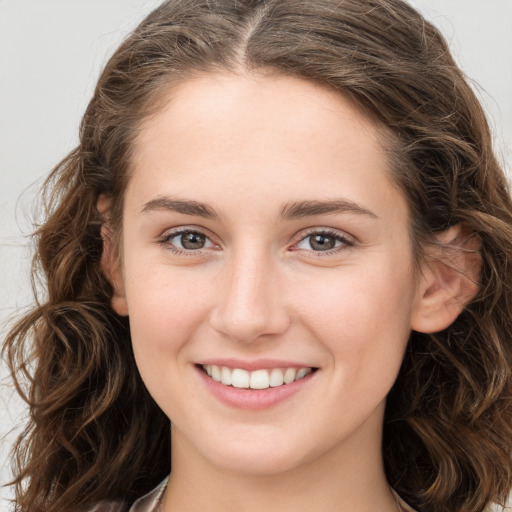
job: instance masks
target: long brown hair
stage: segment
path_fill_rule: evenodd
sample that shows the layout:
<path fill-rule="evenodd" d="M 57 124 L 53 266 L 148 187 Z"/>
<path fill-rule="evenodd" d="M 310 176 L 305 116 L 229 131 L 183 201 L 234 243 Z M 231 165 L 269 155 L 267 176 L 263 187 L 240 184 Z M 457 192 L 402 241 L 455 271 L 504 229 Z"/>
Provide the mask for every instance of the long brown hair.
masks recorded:
<path fill-rule="evenodd" d="M 494 155 L 489 129 L 483 111 L 436 28 L 402 0 L 174 0 L 163 3 L 131 33 L 107 64 L 82 121 L 79 146 L 54 169 L 44 188 L 48 219 L 35 233 L 37 247 L 33 270 L 45 280 L 47 293 L 10 331 L 4 349 L 19 390 L 31 409 L 28 426 L 16 445 L 16 510 L 27 512 L 71 510 L 103 500 L 131 500 L 150 489 L 169 472 L 169 422 L 146 391 L 133 361 L 128 320 L 118 317 L 109 306 L 111 289 L 100 268 L 102 217 L 96 206 L 101 194 L 111 197 L 110 222 L 115 236 L 122 220 L 123 192 L 130 175 L 131 147 L 143 120 L 158 108 L 160 96 L 172 85 L 198 72 L 221 70 L 234 73 L 263 70 L 301 77 L 338 91 L 391 133 L 388 146 L 394 177 L 408 201 L 411 214 L 411 235 L 417 258 L 436 233 L 459 223 L 481 239 L 482 270 L 480 292 L 448 329 L 436 334 L 412 333 L 400 374 L 388 398 L 384 430 L 383 453 L 388 482 L 412 505 L 424 512 L 477 512 L 493 501 L 504 502 L 512 482 L 512 400 L 511 377 L 512 297 L 512 204 L 504 175 Z"/>

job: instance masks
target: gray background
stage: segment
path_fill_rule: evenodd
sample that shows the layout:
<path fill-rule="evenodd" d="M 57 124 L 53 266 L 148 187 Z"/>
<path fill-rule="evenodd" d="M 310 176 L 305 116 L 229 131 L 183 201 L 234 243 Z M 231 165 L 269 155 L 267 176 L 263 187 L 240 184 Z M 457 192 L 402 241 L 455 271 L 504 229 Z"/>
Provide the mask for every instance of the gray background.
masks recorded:
<path fill-rule="evenodd" d="M 28 242 L 37 189 L 43 176 L 76 144 L 79 121 L 89 99 L 100 70 L 121 40 L 160 0 L 0 0 L 0 325 L 5 325 L 14 314 L 30 303 L 30 250 Z M 414 4 L 441 28 L 450 42 L 454 56 L 471 79 L 488 112 L 495 136 L 497 152 L 510 173 L 512 158 L 512 0 L 413 0 Z M 7 453 L 24 414 L 23 406 L 13 393 L 4 364 L 0 368 L 0 484 L 6 483 L 10 476 Z M 7 489 L 0 489 L 0 511 L 9 510 Z"/>

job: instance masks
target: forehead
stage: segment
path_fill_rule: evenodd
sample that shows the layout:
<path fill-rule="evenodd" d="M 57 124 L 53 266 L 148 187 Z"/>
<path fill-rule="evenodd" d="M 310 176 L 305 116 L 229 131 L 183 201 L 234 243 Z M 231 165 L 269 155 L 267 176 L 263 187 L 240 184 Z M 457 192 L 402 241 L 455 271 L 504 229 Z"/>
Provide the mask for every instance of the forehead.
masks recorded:
<path fill-rule="evenodd" d="M 150 200 L 157 190 L 173 196 L 182 193 L 190 197 L 191 189 L 199 200 L 226 202 L 230 195 L 245 196 L 249 206 L 259 197 L 281 201 L 303 200 L 305 195 L 320 197 L 348 195 L 354 201 L 373 201 L 372 194 L 378 192 L 381 200 L 391 200 L 390 193 L 398 194 L 388 172 L 389 163 L 383 144 L 382 129 L 368 119 L 340 94 L 308 81 L 288 76 L 210 74 L 193 78 L 171 88 L 159 103 L 159 110 L 144 123 L 136 140 L 133 162 L 134 174 L 128 189 L 136 188 L 142 200 Z"/>
<path fill-rule="evenodd" d="M 228 73 L 216 73 L 196 76 L 179 83 L 158 95 L 157 108 L 141 127 L 136 143 L 137 154 L 143 153 L 145 148 L 151 145 L 157 132 L 164 137 L 172 131 L 176 134 L 184 133 L 188 138 L 197 134 L 194 144 L 200 139 L 201 147 L 211 142 L 224 132 L 235 129 L 240 136 L 232 141 L 239 146 L 242 138 L 246 141 L 249 134 L 268 135 L 267 142 L 274 141 L 280 144 L 287 141 L 287 135 L 304 136 L 316 143 L 321 137 L 326 145 L 333 141 L 338 146 L 341 135 L 349 145 L 359 132 L 366 133 L 366 143 L 381 147 L 380 136 L 386 129 L 373 123 L 344 96 L 330 89 L 307 80 L 284 75 L 265 75 L 261 74 L 239 75 Z M 347 123 L 351 124 L 351 130 L 345 130 Z M 274 137 L 277 132 L 280 137 L 277 142 Z M 290 131 L 290 120 L 294 126 Z"/>

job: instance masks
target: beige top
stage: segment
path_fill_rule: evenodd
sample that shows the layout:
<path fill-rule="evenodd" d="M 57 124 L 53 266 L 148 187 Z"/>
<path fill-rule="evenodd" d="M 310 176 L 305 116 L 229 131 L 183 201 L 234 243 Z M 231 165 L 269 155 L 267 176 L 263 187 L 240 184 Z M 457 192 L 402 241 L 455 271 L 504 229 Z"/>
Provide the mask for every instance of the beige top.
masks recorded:
<path fill-rule="evenodd" d="M 152 491 L 136 501 L 129 510 L 129 512 L 157 512 L 161 503 L 161 499 L 167 484 L 168 478 L 167 478 L 162 482 Z M 395 493 L 394 493 L 404 512 L 416 512 L 408 505 Z"/>
<path fill-rule="evenodd" d="M 158 512 L 159 507 L 161 503 L 161 499 L 167 485 L 168 477 L 167 477 L 152 491 L 144 496 L 138 499 L 132 506 L 129 510 L 129 512 Z"/>

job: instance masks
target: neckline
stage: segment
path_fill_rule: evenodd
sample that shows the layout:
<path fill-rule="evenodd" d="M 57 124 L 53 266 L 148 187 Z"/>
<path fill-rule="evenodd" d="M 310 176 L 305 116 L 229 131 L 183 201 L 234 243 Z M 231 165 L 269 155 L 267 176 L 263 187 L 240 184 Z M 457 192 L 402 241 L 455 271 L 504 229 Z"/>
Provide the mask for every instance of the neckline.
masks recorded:
<path fill-rule="evenodd" d="M 129 512 L 160 512 L 161 508 L 163 495 L 167 487 L 170 475 L 169 475 L 152 490 L 135 501 L 129 510 Z M 390 488 L 396 501 L 400 511 L 405 512 L 416 512 L 413 508 L 404 501 L 393 488 Z"/>

